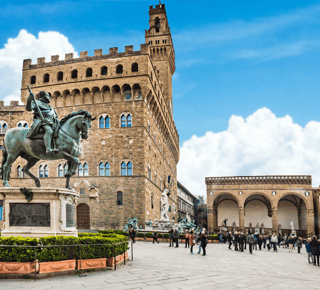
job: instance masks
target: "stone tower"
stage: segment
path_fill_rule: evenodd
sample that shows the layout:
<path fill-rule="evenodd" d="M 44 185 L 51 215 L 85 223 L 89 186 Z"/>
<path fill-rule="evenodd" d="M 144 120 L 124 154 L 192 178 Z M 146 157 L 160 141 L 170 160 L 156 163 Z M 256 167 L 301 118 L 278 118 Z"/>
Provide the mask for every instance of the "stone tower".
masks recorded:
<path fill-rule="evenodd" d="M 149 44 L 151 57 L 156 68 L 155 69 L 161 80 L 161 84 L 164 94 L 167 105 L 170 109 L 172 115 L 172 77 L 175 71 L 175 54 L 170 28 L 168 22 L 165 6 L 165 4 L 160 4 L 155 6 L 157 7 L 150 6 L 149 11 L 149 29 L 145 31 L 145 35 L 146 43 Z"/>
<path fill-rule="evenodd" d="M 130 45 L 125 47 L 123 52 L 119 52 L 117 47 L 110 48 L 105 54 L 102 49 L 96 49 L 91 57 L 86 50 L 81 52 L 77 59 L 73 54 L 66 54 L 62 61 L 58 55 L 54 55 L 48 60 L 40 56 L 34 64 L 30 58 L 23 61 L 21 100 L 24 104 L 29 94 L 28 85 L 36 95 L 43 90 L 52 94 L 51 104 L 56 110 L 60 118 L 74 111 L 87 110 L 97 119 L 92 124 L 88 140 L 82 140 L 83 151 L 76 175 L 72 177 L 71 184 L 80 194 L 77 207 L 77 218 L 78 228 L 95 230 L 96 229 L 123 228 L 128 218 L 135 217 L 139 220 L 139 226 L 144 227 L 144 221 L 160 219 L 160 200 L 162 192 L 168 185 L 168 175 L 174 180 L 169 198 L 169 219 L 177 221 L 177 164 L 179 160 L 179 137 L 172 114 L 172 76 L 174 72 L 174 51 L 164 5 L 160 4 L 154 8 L 150 6 L 150 28 L 146 33 L 147 43 L 141 44 L 140 50 L 136 50 Z M 43 186 L 64 188 L 66 164 L 64 160 L 47 162 L 41 160 L 30 171 L 40 178 Z M 20 126 L 27 127 L 31 125 L 33 114 L 25 111 L 23 106 L 14 103 L 10 106 L 4 106 L 0 104 L 0 146 L 2 146 L 5 131 L 10 128 Z M 26 162 L 19 157 L 12 167 L 10 185 L 20 187 L 32 187 L 35 183 L 29 178 L 25 178 L 21 170 Z"/>

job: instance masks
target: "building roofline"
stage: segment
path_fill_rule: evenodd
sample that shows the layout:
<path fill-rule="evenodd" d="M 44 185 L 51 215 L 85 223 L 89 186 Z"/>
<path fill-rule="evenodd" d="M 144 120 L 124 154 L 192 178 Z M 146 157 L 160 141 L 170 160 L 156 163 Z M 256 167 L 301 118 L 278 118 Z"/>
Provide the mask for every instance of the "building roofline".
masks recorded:
<path fill-rule="evenodd" d="M 183 189 L 190 195 L 195 199 L 199 199 L 194 195 L 184 186 L 178 181 L 177 180 L 178 187 L 179 187 Z"/>

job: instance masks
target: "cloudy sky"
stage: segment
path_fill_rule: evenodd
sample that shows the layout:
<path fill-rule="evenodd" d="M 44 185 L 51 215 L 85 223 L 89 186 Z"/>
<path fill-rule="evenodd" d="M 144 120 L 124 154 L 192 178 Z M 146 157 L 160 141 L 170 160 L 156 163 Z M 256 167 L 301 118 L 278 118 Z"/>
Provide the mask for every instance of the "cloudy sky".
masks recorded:
<path fill-rule="evenodd" d="M 320 118 L 319 114 L 320 100 L 320 1 L 301 1 L 288 0 L 250 1 L 189 1 L 165 0 L 176 53 L 176 72 L 173 79 L 174 118 L 179 132 L 181 152 L 178 173 L 179 181 L 195 194 L 205 195 L 204 177 L 208 176 L 280 174 L 313 174 L 313 186 L 320 186 Z M 144 40 L 144 30 L 148 28 L 148 8 L 159 1 L 114 1 L 101 0 L 79 1 L 30 1 L 0 2 L 0 98 L 8 102 L 14 99 L 19 99 L 20 93 L 22 60 L 27 58 L 48 57 L 57 54 L 63 59 L 65 53 L 76 53 L 86 50 L 93 56 L 94 49 L 102 48 L 106 54 L 109 48 L 117 46 L 123 52 L 125 45 L 133 45 L 137 51 Z"/>

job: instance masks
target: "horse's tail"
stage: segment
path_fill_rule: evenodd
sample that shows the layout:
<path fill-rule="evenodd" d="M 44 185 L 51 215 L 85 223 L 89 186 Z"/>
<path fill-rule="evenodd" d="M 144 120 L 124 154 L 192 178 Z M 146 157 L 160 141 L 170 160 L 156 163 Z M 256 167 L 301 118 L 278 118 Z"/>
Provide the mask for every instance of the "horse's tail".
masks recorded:
<path fill-rule="evenodd" d="M 0 176 L 2 180 L 3 178 L 3 167 L 6 162 L 7 162 L 8 154 L 7 150 L 6 149 L 5 140 L 4 140 L 2 152 L 2 165 L 0 169 Z"/>

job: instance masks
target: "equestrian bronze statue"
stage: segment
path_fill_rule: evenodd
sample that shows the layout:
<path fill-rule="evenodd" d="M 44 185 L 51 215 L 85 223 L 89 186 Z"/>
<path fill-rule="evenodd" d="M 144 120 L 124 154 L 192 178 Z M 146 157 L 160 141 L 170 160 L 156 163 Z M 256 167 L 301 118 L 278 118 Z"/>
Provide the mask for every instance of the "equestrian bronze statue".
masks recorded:
<path fill-rule="evenodd" d="M 30 93 L 25 106 L 27 111 L 33 111 L 34 116 L 34 120 L 30 129 L 26 128 L 13 128 L 8 130 L 4 138 L 2 166 L 2 177 L 4 187 L 10 187 L 9 182 L 11 167 L 14 161 L 20 156 L 28 161 L 22 170 L 34 180 L 37 187 L 41 187 L 40 180 L 29 171 L 39 160 L 50 160 L 67 159 L 68 172 L 65 174 L 66 180 L 66 188 L 71 189 L 70 183 L 70 179 L 76 172 L 82 150 L 80 136 L 83 140 L 88 138 L 88 132 L 94 119 L 89 112 L 82 110 L 70 114 L 66 116 L 59 121 L 58 116 L 54 109 L 49 105 L 50 101 L 50 95 L 42 90 L 39 94 L 39 100 L 36 100 L 34 95 L 28 86 Z"/>

